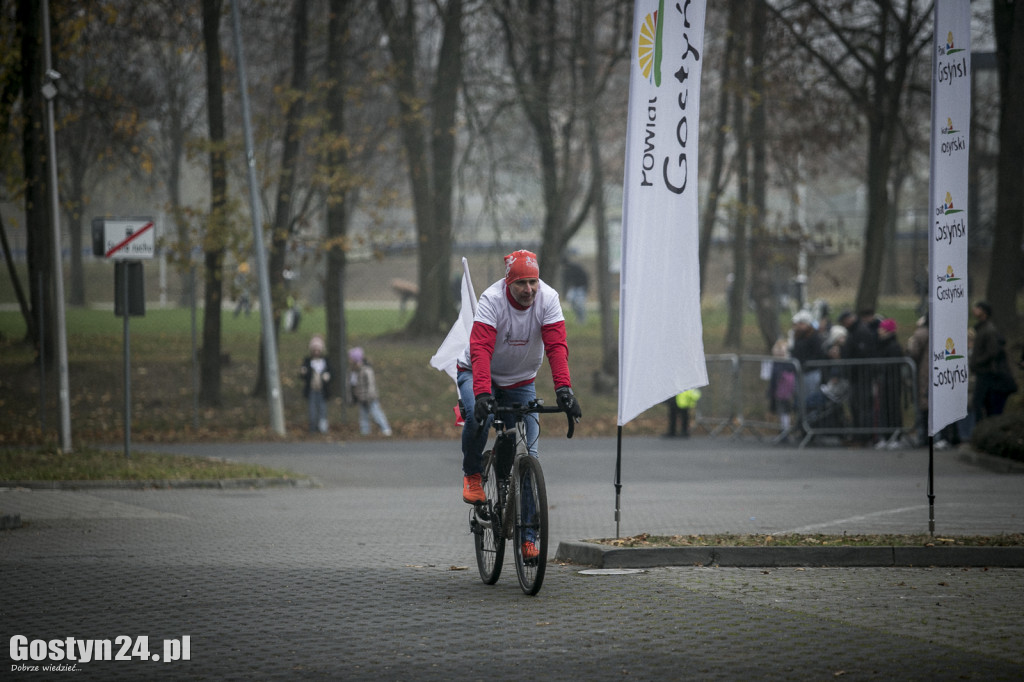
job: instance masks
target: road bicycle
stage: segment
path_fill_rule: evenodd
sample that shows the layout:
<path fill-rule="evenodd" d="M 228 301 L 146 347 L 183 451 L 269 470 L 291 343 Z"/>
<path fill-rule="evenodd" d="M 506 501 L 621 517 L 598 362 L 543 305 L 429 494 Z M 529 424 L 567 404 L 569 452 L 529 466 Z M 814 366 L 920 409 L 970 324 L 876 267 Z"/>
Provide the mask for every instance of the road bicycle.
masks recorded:
<path fill-rule="evenodd" d="M 573 418 L 560 407 L 545 407 L 542 400 L 533 399 L 526 406 L 518 404 L 496 407 L 495 414 L 513 421 L 512 425 L 496 418 L 492 423 L 495 433 L 491 448 L 484 450 L 483 458 L 482 486 L 486 496 L 485 501 L 474 505 L 469 518 L 480 577 L 485 584 L 496 584 L 503 568 L 506 540 L 512 540 L 515 565 L 520 586 L 526 595 L 537 595 L 543 583 L 548 547 L 548 505 L 543 473 L 539 460 L 529 455 L 525 419 L 532 414 L 565 412 L 568 422 L 567 438 L 572 438 L 575 424 Z M 533 541 L 537 556 L 523 556 L 523 542 Z"/>

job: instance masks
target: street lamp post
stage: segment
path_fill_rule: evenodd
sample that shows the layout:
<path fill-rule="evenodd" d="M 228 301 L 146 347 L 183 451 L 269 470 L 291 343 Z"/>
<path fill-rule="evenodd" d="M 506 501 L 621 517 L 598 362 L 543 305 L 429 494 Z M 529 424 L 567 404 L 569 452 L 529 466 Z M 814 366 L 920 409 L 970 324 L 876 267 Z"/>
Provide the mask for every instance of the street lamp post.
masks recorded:
<path fill-rule="evenodd" d="M 57 94 L 56 82 L 61 76 L 52 67 L 48 0 L 42 0 L 42 20 L 46 82 L 42 85 L 42 93 L 46 101 L 49 179 L 50 183 L 54 278 L 55 290 L 56 322 L 59 386 L 59 402 L 61 429 L 61 447 L 63 452 L 70 452 L 72 448 L 69 399 L 68 365 L 63 277 L 58 177 L 55 132 L 54 99 Z"/>

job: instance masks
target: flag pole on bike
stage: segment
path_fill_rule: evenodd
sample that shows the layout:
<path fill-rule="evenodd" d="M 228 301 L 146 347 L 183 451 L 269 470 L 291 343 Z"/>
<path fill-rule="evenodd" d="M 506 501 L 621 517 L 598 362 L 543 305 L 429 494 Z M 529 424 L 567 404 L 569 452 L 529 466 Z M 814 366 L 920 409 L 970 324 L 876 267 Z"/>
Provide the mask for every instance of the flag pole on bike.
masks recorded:
<path fill-rule="evenodd" d="M 615 474 L 616 536 L 619 532 L 623 426 L 646 409 L 684 391 L 707 384 L 700 311 L 697 170 L 701 70 L 704 47 L 705 0 L 671 3 L 660 0 L 635 0 L 625 164 L 621 238 L 618 427 L 619 432 Z"/>
<path fill-rule="evenodd" d="M 435 354 L 429 361 L 430 366 L 447 373 L 455 382 L 457 375 L 457 361 L 464 351 L 468 344 L 474 316 L 476 311 L 477 300 L 471 278 L 467 258 L 461 258 L 463 270 L 460 287 L 461 301 L 459 316 Z"/>
<path fill-rule="evenodd" d="M 468 344 L 476 309 L 477 300 L 470 273 L 467 259 L 463 256 L 462 261 L 463 273 L 460 286 L 460 310 L 458 318 L 435 354 L 431 358 L 429 362 L 430 366 L 447 373 L 456 384 L 456 390 L 458 390 L 457 377 L 457 360 L 463 353 Z M 454 408 L 456 418 L 455 423 L 460 426 L 464 424 L 464 407 L 460 400 Z"/>

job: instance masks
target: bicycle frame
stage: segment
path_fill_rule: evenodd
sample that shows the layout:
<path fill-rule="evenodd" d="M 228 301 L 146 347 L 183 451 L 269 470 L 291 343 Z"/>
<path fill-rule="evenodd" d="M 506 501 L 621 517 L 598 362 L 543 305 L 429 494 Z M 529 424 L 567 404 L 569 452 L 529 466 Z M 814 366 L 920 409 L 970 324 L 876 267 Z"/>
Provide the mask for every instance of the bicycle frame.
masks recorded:
<path fill-rule="evenodd" d="M 469 514 L 481 579 L 487 584 L 494 584 L 500 576 L 506 540 L 513 540 L 517 576 L 524 593 L 535 596 L 542 584 L 547 551 L 547 500 L 543 474 L 538 458 L 530 457 L 525 420 L 530 414 L 564 412 L 561 408 L 544 406 L 541 400 L 533 400 L 525 406 L 517 405 L 499 407 L 496 412 L 502 416 L 509 415 L 513 425 L 497 419 L 491 423 L 496 433 L 490 449 L 486 449 L 482 479 L 487 499 L 475 505 Z M 568 427 L 567 437 L 572 437 L 575 422 L 567 413 Z M 524 547 L 531 542 L 534 553 L 527 556 Z"/>

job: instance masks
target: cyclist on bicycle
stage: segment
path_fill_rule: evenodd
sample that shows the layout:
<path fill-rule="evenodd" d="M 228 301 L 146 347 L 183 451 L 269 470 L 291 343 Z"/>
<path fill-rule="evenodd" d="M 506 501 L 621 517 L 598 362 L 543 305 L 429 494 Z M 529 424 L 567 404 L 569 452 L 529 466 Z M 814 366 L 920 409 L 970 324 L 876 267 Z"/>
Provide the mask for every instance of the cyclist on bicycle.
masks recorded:
<path fill-rule="evenodd" d="M 565 325 L 557 291 L 539 278 L 539 268 L 536 255 L 530 251 L 520 250 L 505 256 L 506 276 L 488 287 L 480 296 L 467 349 L 458 362 L 457 384 L 465 413 L 465 423 L 462 434 L 464 483 L 463 500 L 470 504 L 482 503 L 487 499 L 481 484 L 481 456 L 487 440 L 488 429 L 478 429 L 478 424 L 489 426 L 496 404 L 526 404 L 537 397 L 534 382 L 546 352 L 551 370 L 558 405 L 577 421 L 582 414 L 571 387 Z M 536 458 L 539 424 L 535 414 L 525 420 L 529 454 Z M 531 539 L 524 540 L 523 555 L 530 559 L 538 554 Z"/>

